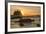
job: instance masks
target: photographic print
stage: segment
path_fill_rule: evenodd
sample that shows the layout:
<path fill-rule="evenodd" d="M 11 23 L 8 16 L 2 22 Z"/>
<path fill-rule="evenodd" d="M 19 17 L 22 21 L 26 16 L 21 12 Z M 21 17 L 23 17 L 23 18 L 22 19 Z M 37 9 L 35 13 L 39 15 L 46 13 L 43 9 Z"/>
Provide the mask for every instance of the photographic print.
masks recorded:
<path fill-rule="evenodd" d="M 24 2 L 8 2 L 8 9 L 7 10 L 8 10 L 7 16 L 8 15 L 7 30 L 8 32 L 21 32 L 21 31 L 37 31 L 37 30 L 43 30 L 43 4 L 37 4 L 32 2 L 32 3 L 25 2 L 25 3 Z M 33 3 L 33 4 L 32 4 Z"/>
<path fill-rule="evenodd" d="M 40 27 L 41 25 L 40 26 L 41 22 L 41 7 L 39 6 L 29 6 L 17 5 L 10 5 L 10 18 L 11 22 L 10 27 L 13 28 L 23 28 L 36 27 Z"/>

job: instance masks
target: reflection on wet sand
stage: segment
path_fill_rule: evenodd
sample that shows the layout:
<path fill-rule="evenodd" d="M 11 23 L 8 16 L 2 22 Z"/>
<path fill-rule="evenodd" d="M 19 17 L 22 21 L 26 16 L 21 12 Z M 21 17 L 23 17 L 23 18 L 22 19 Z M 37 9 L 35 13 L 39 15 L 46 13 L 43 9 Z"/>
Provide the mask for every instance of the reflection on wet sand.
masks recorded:
<path fill-rule="evenodd" d="M 40 17 L 26 17 L 26 18 L 25 17 L 21 18 L 21 21 L 20 20 L 19 22 L 20 18 L 16 19 L 11 19 L 11 28 L 16 28 L 23 27 L 27 28 L 25 27 L 40 27 Z M 27 20 L 25 21 L 26 20 L 23 21 L 22 19 L 28 19 L 29 18 L 31 19 L 35 21 L 30 22 L 32 21 Z M 29 21 L 29 22 L 28 23 L 28 21 Z"/>

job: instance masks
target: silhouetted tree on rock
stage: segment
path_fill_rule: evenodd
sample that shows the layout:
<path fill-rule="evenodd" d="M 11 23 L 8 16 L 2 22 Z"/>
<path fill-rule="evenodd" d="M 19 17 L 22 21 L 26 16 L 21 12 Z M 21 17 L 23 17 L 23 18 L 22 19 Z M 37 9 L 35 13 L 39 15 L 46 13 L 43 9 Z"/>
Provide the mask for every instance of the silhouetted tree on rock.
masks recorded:
<path fill-rule="evenodd" d="M 21 12 L 22 11 L 18 10 L 14 12 L 14 15 L 17 16 L 22 16 Z"/>

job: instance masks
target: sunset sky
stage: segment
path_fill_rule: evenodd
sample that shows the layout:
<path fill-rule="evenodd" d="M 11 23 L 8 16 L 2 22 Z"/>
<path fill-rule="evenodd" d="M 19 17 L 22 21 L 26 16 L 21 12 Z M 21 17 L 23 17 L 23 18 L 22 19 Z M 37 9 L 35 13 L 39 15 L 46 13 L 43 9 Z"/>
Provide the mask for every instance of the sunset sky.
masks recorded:
<path fill-rule="evenodd" d="M 40 15 L 41 9 L 39 6 L 25 6 L 15 5 L 11 5 L 10 8 L 10 14 L 13 15 L 14 11 L 18 10 L 16 9 L 20 10 L 23 16 L 31 16 L 36 15 Z"/>

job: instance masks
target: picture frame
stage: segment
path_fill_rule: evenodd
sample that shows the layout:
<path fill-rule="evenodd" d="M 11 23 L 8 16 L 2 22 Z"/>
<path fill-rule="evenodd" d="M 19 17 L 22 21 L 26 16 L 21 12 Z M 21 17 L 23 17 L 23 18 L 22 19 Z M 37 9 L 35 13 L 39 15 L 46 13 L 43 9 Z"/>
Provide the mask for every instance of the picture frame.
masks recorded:
<path fill-rule="evenodd" d="M 28 1 L 10 1 L 10 0 L 5 0 L 5 33 L 24 33 L 24 32 L 41 32 L 45 30 L 45 5 L 44 2 L 28 2 Z M 11 27 L 10 27 L 11 29 L 9 29 L 10 20 L 12 22 L 12 19 L 14 19 L 14 18 L 12 18 L 11 14 L 12 15 L 13 12 L 12 12 L 12 10 L 14 10 L 14 8 L 13 8 L 15 6 L 15 11 L 17 7 L 17 10 L 18 10 L 18 7 L 21 8 L 20 10 L 25 10 L 25 12 L 27 12 L 27 14 L 24 14 L 24 16 L 27 15 L 28 18 L 28 14 L 30 16 L 30 13 L 29 13 L 30 10 L 33 12 L 33 14 L 31 13 L 33 16 L 31 16 L 31 17 L 35 17 L 36 18 L 36 16 L 34 16 L 34 14 L 36 15 L 37 14 L 38 14 L 37 17 L 39 17 L 40 14 L 40 22 L 41 24 L 38 26 L 38 28 L 37 27 L 36 28 L 31 28 L 31 25 L 30 28 L 26 26 L 24 26 L 24 28 L 23 27 L 21 28 L 21 27 L 17 27 L 17 28 L 16 27 L 15 28 L 10 25 Z M 26 20 L 25 20 L 25 18 L 24 18 L 24 24 L 25 24 L 25 21 L 27 21 L 26 23 L 28 22 L 27 17 Z M 21 25 L 24 25 L 22 24 L 23 23 L 22 21 L 23 21 L 23 19 L 20 20 L 22 22 Z M 36 14 L 34 13 L 34 11 L 36 11 Z M 11 13 L 10 13 L 11 10 Z M 11 8 L 10 7 L 11 6 Z M 39 7 L 39 6 L 41 6 Z M 30 8 L 30 7 L 32 7 Z M 28 8 L 26 9 L 26 8 Z M 29 9 L 31 9 L 29 10 Z M 32 10 L 32 9 L 34 9 Z M 33 10 L 35 10 L 33 11 Z M 37 12 L 39 12 L 37 13 Z M 12 9 L 11 8 L 12 8 Z M 26 11 L 27 10 L 27 11 Z M 41 11 L 41 12 L 40 11 Z M 22 16 L 23 17 L 23 16 Z M 30 17 L 29 18 L 30 18 Z M 13 20 L 14 21 L 14 20 Z M 22 20 L 22 21 L 21 20 Z M 34 21 L 34 20 L 33 20 Z M 15 23 L 16 24 L 16 23 Z M 28 24 L 29 25 L 29 24 Z M 38 25 L 38 24 L 37 24 Z M 17 25 L 18 26 L 18 25 Z M 33 27 L 33 26 L 32 26 Z M 35 27 L 35 26 L 34 27 Z"/>

